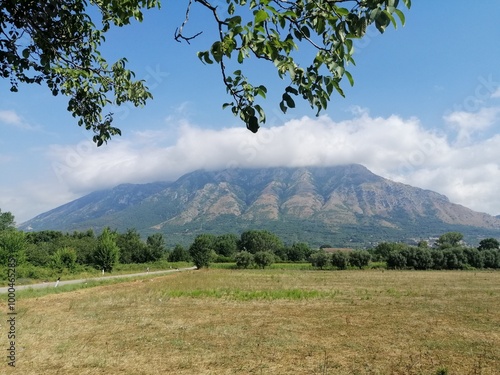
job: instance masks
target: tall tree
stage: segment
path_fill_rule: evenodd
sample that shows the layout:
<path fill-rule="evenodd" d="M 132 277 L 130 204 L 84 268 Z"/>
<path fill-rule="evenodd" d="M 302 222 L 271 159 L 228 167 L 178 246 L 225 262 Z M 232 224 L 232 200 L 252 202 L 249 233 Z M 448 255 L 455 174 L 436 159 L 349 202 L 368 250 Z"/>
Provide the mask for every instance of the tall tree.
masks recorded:
<path fill-rule="evenodd" d="M 165 254 L 166 249 L 165 246 L 165 240 L 162 233 L 156 233 L 155 234 L 148 236 L 146 241 L 147 259 L 146 261 L 156 261 L 162 258 Z"/>
<path fill-rule="evenodd" d="M 5 265 L 7 264 L 9 259 L 11 258 L 15 259 L 16 263 L 20 264 L 24 262 L 26 257 L 25 253 L 27 245 L 25 237 L 24 232 L 19 231 L 15 230 L 6 230 L 0 232 L 0 264 Z"/>
<path fill-rule="evenodd" d="M 443 249 L 450 248 L 458 246 L 460 242 L 463 238 L 463 234 L 459 232 L 447 232 L 440 236 L 436 242 L 439 247 L 439 248 Z"/>
<path fill-rule="evenodd" d="M 97 267 L 107 272 L 111 272 L 115 265 L 119 259 L 119 248 L 116 243 L 116 233 L 112 232 L 109 228 L 105 228 L 99 237 L 93 255 L 94 262 Z"/>
<path fill-rule="evenodd" d="M 177 243 L 173 250 L 169 253 L 168 257 L 168 261 L 171 262 L 177 262 L 190 261 L 191 259 L 189 253 L 182 245 L 178 244 Z"/>
<path fill-rule="evenodd" d="M 238 236 L 232 234 L 225 234 L 217 236 L 215 243 L 215 250 L 217 254 L 222 255 L 230 258 L 233 254 L 237 252 L 238 248 Z"/>
<path fill-rule="evenodd" d="M 130 263 L 144 263 L 144 254 L 146 251 L 146 245 L 142 241 L 139 232 L 135 229 L 129 229 L 123 234 L 118 234 L 117 237 L 116 242 L 120 250 L 120 262 L 125 264 Z"/>
<path fill-rule="evenodd" d="M 253 254 L 259 251 L 267 251 L 271 252 L 275 254 L 284 247 L 283 243 L 279 237 L 272 233 L 266 230 L 250 230 L 242 233 L 241 236 L 239 246 L 240 250 L 249 252 Z"/>
<path fill-rule="evenodd" d="M 215 253 L 215 236 L 210 234 L 201 234 L 196 237 L 194 241 L 191 245 L 189 249 L 189 254 L 191 257 L 195 266 L 199 269 L 203 267 L 208 267 L 213 253 Z"/>
<path fill-rule="evenodd" d="M 15 228 L 15 224 L 14 215 L 10 212 L 3 212 L 3 214 L 0 208 L 0 231 L 2 231 Z"/>
<path fill-rule="evenodd" d="M 497 239 L 493 238 L 488 238 L 481 240 L 479 244 L 478 250 L 484 250 L 499 249 L 500 247 L 500 243 Z"/>
<path fill-rule="evenodd" d="M 286 81 L 279 107 L 284 112 L 295 106 L 294 97 L 301 97 L 319 112 L 326 108 L 333 92 L 344 95 L 340 83 L 344 76 L 353 84 L 353 78 L 346 68 L 353 63 L 353 40 L 364 36 L 369 25 L 374 24 L 382 34 L 389 25 L 397 26 L 396 17 L 404 25 L 405 19 L 398 0 L 239 0 L 227 0 L 224 7 L 219 0 L 187 0 L 185 20 L 175 33 L 176 40 L 189 42 L 203 31 L 198 29 L 192 34 L 185 34 L 193 3 L 202 7 L 213 20 L 218 37 L 207 50 L 197 53 L 203 63 L 218 65 L 224 85 L 232 101 L 223 104 L 243 120 L 249 130 L 256 132 L 265 119 L 265 111 L 256 101 L 256 97 L 266 98 L 267 87 L 261 82 L 252 84 L 243 72 L 241 63 L 250 58 L 269 63 L 276 70 L 279 77 Z M 20 0 L 0 2 L 0 75 L 10 81 L 11 91 L 19 91 L 19 83 L 45 84 L 53 95 L 63 94 L 69 97 L 68 109 L 78 120 L 78 124 L 95 133 L 94 140 L 100 146 L 114 135 L 120 134 L 120 130 L 112 125 L 112 113 L 105 113 L 105 107 L 130 103 L 136 106 L 144 105 L 152 96 L 143 82 L 134 80 L 134 74 L 126 68 L 125 57 L 109 64 L 100 53 L 101 46 L 112 25 L 122 26 L 130 24 L 132 19 L 142 21 L 144 9 L 161 7 L 159 0 L 131 0 L 127 1 L 105 0 Z M 297 55 L 301 45 L 305 51 L 312 50 L 311 56 Z M 236 61 L 238 69 L 229 72 L 229 60 Z M 408 9 L 411 5 L 411 0 L 401 0 Z M 307 62 L 303 67 L 298 60 Z"/>

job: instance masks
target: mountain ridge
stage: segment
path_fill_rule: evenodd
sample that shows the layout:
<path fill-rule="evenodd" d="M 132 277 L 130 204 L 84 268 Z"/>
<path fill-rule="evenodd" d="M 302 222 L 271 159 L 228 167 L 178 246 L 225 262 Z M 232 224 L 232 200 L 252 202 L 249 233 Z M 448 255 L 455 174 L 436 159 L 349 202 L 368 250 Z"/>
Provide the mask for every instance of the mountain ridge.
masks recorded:
<path fill-rule="evenodd" d="M 133 226 L 143 235 L 159 232 L 165 233 L 167 237 L 187 239 L 204 230 L 215 233 L 224 230 L 235 232 L 255 227 L 274 230 L 298 240 L 304 238 L 330 242 L 349 241 L 341 232 L 347 230 L 356 237 L 363 235 L 365 243 L 383 234 L 404 239 L 418 236 L 437 229 L 466 229 L 477 236 L 500 232 L 500 219 L 490 215 L 473 211 L 463 206 L 450 202 L 446 196 L 435 192 L 392 181 L 376 175 L 362 165 L 352 164 L 343 166 L 321 167 L 230 169 L 219 171 L 198 170 L 187 174 L 172 182 L 159 182 L 139 185 L 123 184 L 111 189 L 92 193 L 42 214 L 22 224 L 21 228 L 35 230 L 48 229 L 72 231 L 92 228 L 98 230 L 107 225 L 122 231 Z M 309 227 L 307 236 L 299 234 Z"/>

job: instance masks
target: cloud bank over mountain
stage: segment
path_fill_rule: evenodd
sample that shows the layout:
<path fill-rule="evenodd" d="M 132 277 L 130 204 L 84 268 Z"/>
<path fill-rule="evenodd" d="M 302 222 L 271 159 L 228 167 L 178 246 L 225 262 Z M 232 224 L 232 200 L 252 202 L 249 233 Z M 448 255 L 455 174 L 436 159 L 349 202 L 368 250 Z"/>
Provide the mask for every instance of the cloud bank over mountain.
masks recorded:
<path fill-rule="evenodd" d="M 112 187 L 122 183 L 141 183 L 164 180 L 173 180 L 188 172 L 199 169 L 215 170 L 238 167 L 315 166 L 329 166 L 356 163 L 364 165 L 375 173 L 393 180 L 446 194 L 451 201 L 462 204 L 475 210 L 496 215 L 500 213 L 500 198 L 496 192 L 500 181 L 500 135 L 490 131 L 498 126 L 500 107 L 490 107 L 473 113 L 458 111 L 447 114 L 443 119 L 449 126 L 448 131 L 429 130 L 416 118 L 402 118 L 396 115 L 385 118 L 371 116 L 367 110 L 355 108 L 351 120 L 335 121 L 326 115 L 316 118 L 305 117 L 289 120 L 280 125 L 262 128 L 255 135 L 242 128 L 205 129 L 183 120 L 167 119 L 164 130 L 138 130 L 111 141 L 108 145 L 96 148 L 89 138 L 76 144 L 53 144 L 43 152 L 49 166 L 37 180 L 36 186 L 28 183 L 14 191 L 3 191 L 4 197 L 15 193 L 20 200 L 24 195 L 33 199 L 32 212 L 20 212 L 24 219 L 92 191 Z"/>

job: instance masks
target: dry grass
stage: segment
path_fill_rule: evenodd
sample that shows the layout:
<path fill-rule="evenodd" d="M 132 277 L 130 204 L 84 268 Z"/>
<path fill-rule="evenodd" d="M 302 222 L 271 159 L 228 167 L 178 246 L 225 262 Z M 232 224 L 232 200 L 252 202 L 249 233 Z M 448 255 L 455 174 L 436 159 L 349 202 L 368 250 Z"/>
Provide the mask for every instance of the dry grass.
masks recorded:
<path fill-rule="evenodd" d="M 210 270 L 179 273 L 155 278 L 18 301 L 17 368 L 11 372 L 5 361 L 0 366 L 0 373 L 38 374 L 270 374 L 435 374 L 438 369 L 445 368 L 449 374 L 499 374 L 500 361 L 500 272 L 296 271 L 270 270 Z M 6 338 L 5 326 L 2 322 L 2 337 Z M 6 317 L 6 307 L 4 302 L 1 310 Z"/>

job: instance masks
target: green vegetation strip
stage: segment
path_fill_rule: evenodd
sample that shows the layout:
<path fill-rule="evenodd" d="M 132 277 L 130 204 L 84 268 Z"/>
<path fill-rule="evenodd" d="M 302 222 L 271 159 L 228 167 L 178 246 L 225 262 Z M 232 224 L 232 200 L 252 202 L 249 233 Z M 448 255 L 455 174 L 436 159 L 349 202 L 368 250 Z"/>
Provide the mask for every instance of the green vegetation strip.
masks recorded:
<path fill-rule="evenodd" d="M 188 297 L 189 298 L 210 298 L 231 300 L 238 301 L 267 300 L 296 300 L 319 299 L 331 299 L 338 295 L 341 292 L 335 291 L 326 291 L 308 290 L 294 289 L 272 290 L 254 290 L 254 291 L 235 289 L 203 289 L 199 290 L 180 290 L 170 291 L 166 294 L 172 298 Z"/>

